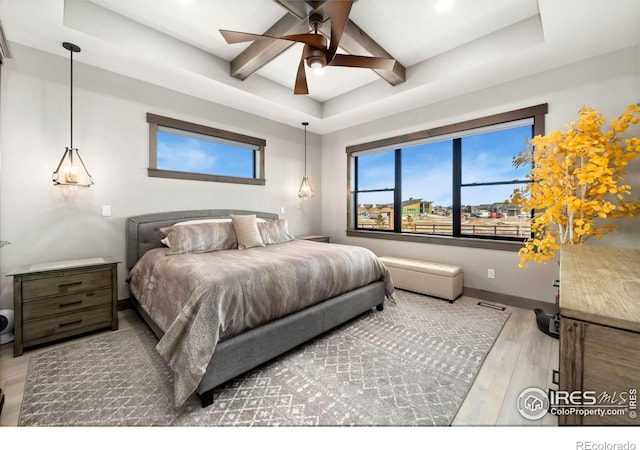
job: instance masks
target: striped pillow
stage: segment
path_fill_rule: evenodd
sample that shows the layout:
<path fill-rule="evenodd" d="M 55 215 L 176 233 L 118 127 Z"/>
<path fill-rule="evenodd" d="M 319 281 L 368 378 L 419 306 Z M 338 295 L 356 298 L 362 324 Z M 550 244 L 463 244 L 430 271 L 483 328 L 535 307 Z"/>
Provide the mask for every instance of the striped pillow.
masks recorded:
<path fill-rule="evenodd" d="M 257 226 L 256 215 L 230 215 L 235 232 L 239 249 L 243 249 L 255 247 L 262 247 L 266 245 L 263 242 Z"/>

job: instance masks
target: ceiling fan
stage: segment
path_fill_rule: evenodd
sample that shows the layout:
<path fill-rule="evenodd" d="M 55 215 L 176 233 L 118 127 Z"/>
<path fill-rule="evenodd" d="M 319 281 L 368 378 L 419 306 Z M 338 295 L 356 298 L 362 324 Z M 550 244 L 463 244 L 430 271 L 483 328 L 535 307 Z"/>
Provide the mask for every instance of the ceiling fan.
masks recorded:
<path fill-rule="evenodd" d="M 312 11 L 309 15 L 310 32 L 305 34 L 294 34 L 279 36 L 272 36 L 226 30 L 219 30 L 226 42 L 230 44 L 267 39 L 275 39 L 286 40 L 304 44 L 301 58 L 298 66 L 294 90 L 294 94 L 308 94 L 308 90 L 305 67 L 305 63 L 314 70 L 321 69 L 327 66 L 336 66 L 388 70 L 393 70 L 395 59 L 341 54 L 337 53 L 338 47 L 349 18 L 353 0 L 327 0 L 324 4 L 323 10 L 327 12 L 331 22 L 330 40 L 318 31 L 324 22 L 324 16 L 317 10 Z"/>

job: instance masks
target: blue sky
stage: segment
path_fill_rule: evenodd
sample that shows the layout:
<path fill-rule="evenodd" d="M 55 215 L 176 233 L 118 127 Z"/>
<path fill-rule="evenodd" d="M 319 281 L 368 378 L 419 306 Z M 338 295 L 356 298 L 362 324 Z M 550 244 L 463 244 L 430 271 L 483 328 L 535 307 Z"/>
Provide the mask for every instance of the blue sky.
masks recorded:
<path fill-rule="evenodd" d="M 254 153 L 252 149 L 234 146 L 158 131 L 157 136 L 157 159 L 158 169 L 241 177 L 249 178 L 253 177 L 253 169 Z"/>
<path fill-rule="evenodd" d="M 516 169 L 512 164 L 512 157 L 526 149 L 527 141 L 530 137 L 531 126 L 526 126 L 471 136 L 462 138 L 462 184 L 483 182 L 510 181 L 516 179 L 525 179 L 528 168 Z M 413 197 L 433 201 L 435 206 L 452 206 L 452 139 L 403 148 L 402 196 L 403 200 Z M 393 188 L 394 182 L 393 164 L 394 151 L 388 151 L 359 156 L 359 189 L 370 189 Z M 497 186 L 463 187 L 462 192 L 462 205 L 471 205 L 498 202 L 508 199 L 516 186 Z M 388 193 L 359 194 L 359 203 L 392 203 L 392 194 Z"/>

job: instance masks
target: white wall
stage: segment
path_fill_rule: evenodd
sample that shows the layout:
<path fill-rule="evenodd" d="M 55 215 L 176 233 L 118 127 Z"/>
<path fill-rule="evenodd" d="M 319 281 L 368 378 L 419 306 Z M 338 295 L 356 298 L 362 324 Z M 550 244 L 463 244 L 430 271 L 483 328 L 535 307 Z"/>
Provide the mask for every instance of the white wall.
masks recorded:
<path fill-rule="evenodd" d="M 620 114 L 628 103 L 640 101 L 640 49 L 636 47 L 441 102 L 320 137 L 312 133 L 308 134 L 308 171 L 317 197 L 302 203 L 296 195 L 303 169 L 303 129 L 292 127 L 82 64 L 82 53 L 74 58 L 74 144 L 79 148 L 97 184 L 68 199 L 49 180 L 69 140 L 69 60 L 12 43 L 14 59 L 6 61 L 1 79 L 0 154 L 2 169 L 0 180 L 0 237 L 13 243 L 0 251 L 0 308 L 12 307 L 11 278 L 4 276 L 19 265 L 108 254 L 124 261 L 125 217 L 145 213 L 196 208 L 232 208 L 253 209 L 278 213 L 283 205 L 293 233 L 320 233 L 330 235 L 333 241 L 365 246 L 380 254 L 432 259 L 464 266 L 465 286 L 550 302 L 556 293 L 551 283 L 557 276 L 557 263 L 531 264 L 527 270 L 517 269 L 518 256 L 511 252 L 346 237 L 346 146 L 542 103 L 548 103 L 547 131 L 564 127 L 584 104 L 597 108 L 610 118 Z M 147 111 L 267 139 L 266 187 L 153 178 L 146 177 L 148 162 L 148 127 L 145 120 Z M 640 248 L 640 218 L 621 222 L 620 234 L 608 236 L 596 244 Z M 627 179 L 640 193 L 640 161 L 633 162 Z M 121 263 L 119 298 L 127 298 L 126 270 Z M 112 206 L 112 218 L 101 217 L 101 204 Z M 485 278 L 488 266 L 496 270 L 496 280 Z"/>
<path fill-rule="evenodd" d="M 369 248 L 378 255 L 404 256 L 458 264 L 464 267 L 465 286 L 520 297 L 550 302 L 554 302 L 555 290 L 552 286 L 553 280 L 558 278 L 558 261 L 544 265 L 530 264 L 527 270 L 518 268 L 518 255 L 514 252 L 359 238 L 346 238 L 346 146 L 367 142 L 543 103 L 549 103 L 549 112 L 546 117 L 546 130 L 564 129 L 564 125 L 575 118 L 581 106 L 595 107 L 610 119 L 622 113 L 628 104 L 640 101 L 640 51 L 634 47 L 537 75 L 500 85 L 337 132 L 322 136 L 322 232 L 331 236 L 333 241 L 359 245 Z M 621 223 L 620 234 L 605 237 L 598 243 L 604 245 L 640 248 L 640 217 Z M 636 160 L 628 171 L 628 181 L 634 186 L 636 197 L 640 192 L 640 161 Z M 495 268 L 496 278 L 492 280 L 487 278 L 487 268 Z"/>
<path fill-rule="evenodd" d="M 2 161 L 2 175 L 0 179 L 0 227 L 3 239 L 11 241 L 11 245 L 3 248 L 0 269 L 0 308 L 12 307 L 12 283 L 6 274 L 24 264 L 107 255 L 125 262 L 125 221 L 128 216 L 164 211 L 217 208 L 233 208 L 279 213 L 283 206 L 291 233 L 320 233 L 320 137 L 308 132 L 308 170 L 317 197 L 303 202 L 296 195 L 304 170 L 304 127 L 296 128 L 105 71 L 82 63 L 82 53 L 74 57 L 74 141 L 95 181 L 95 186 L 80 190 L 75 197 L 65 197 L 61 188 L 52 186 L 51 175 L 69 142 L 69 60 L 12 43 L 13 58 L 2 69 L 0 157 Z M 148 178 L 148 135 L 147 112 L 153 113 L 266 139 L 266 186 L 259 186 L 154 178 Z M 125 264 L 119 265 L 119 299 L 128 297 Z M 101 217 L 101 205 L 111 205 L 112 217 Z"/>

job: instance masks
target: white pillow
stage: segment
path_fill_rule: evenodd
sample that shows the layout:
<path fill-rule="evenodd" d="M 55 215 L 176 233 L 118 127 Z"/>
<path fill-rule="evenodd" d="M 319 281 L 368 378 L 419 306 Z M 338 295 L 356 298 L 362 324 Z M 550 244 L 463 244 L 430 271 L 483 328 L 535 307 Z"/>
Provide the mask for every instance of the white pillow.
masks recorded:
<path fill-rule="evenodd" d="M 236 235 L 238 245 L 238 249 L 243 249 L 255 247 L 264 247 L 265 245 L 262 240 L 261 236 L 259 232 L 256 220 L 256 214 L 250 215 L 230 215 Z"/>

